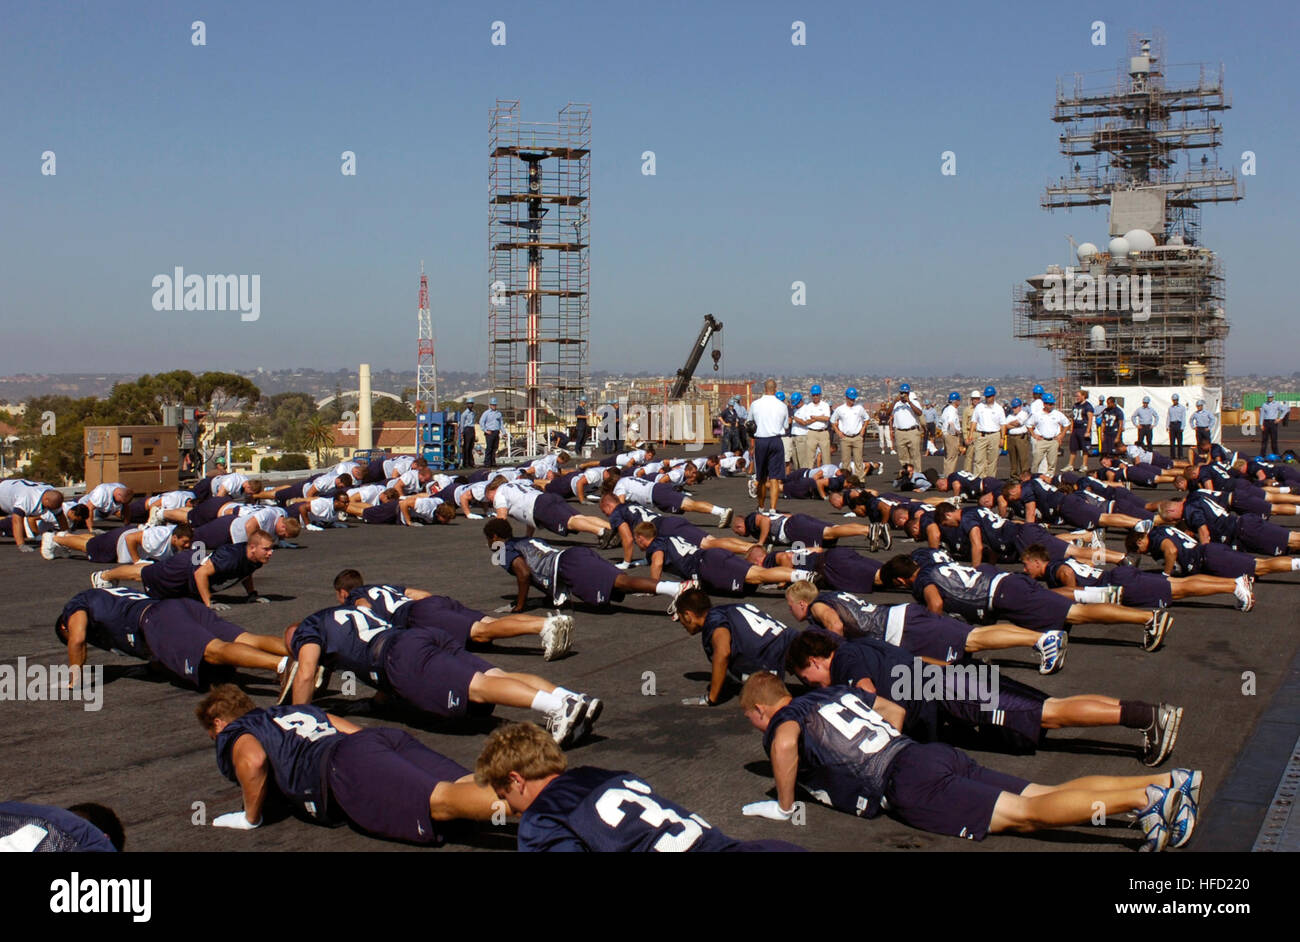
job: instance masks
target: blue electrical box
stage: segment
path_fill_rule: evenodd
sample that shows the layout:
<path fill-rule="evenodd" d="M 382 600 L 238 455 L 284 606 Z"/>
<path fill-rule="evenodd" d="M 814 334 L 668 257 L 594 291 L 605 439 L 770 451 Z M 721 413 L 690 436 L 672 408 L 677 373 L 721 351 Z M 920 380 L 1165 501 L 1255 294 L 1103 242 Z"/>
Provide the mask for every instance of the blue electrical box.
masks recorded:
<path fill-rule="evenodd" d="M 419 453 L 433 470 L 442 470 L 455 467 L 455 446 L 454 423 L 445 411 L 419 413 L 417 419 L 419 431 Z"/>

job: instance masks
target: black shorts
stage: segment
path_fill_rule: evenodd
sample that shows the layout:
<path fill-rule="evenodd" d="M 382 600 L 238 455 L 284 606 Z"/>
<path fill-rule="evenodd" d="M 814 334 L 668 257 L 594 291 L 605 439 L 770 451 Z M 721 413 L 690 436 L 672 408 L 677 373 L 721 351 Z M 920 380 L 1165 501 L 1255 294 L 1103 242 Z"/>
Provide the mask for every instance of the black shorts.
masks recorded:
<path fill-rule="evenodd" d="M 926 831 L 981 841 L 988 833 L 996 803 L 1004 791 L 1018 796 L 1029 785 L 1029 781 L 980 766 L 965 753 L 942 743 L 912 744 L 901 751 L 891 766 L 884 794 L 889 813 L 905 823 Z"/>
<path fill-rule="evenodd" d="M 1069 447 L 1069 453 L 1073 454 L 1088 451 L 1090 447 L 1090 434 L 1087 428 L 1082 429 L 1074 428 L 1071 433 Z"/>
<path fill-rule="evenodd" d="M 1200 564 L 1196 571 L 1210 575 L 1235 579 L 1241 576 L 1253 576 L 1255 572 L 1255 557 L 1251 554 L 1238 551 L 1219 543 L 1202 544 L 1194 551 L 1200 555 Z"/>
<path fill-rule="evenodd" d="M 1141 608 L 1150 608 L 1165 607 L 1172 603 L 1172 587 L 1168 578 L 1161 573 L 1142 571 L 1133 566 L 1117 566 L 1107 572 L 1110 585 L 1123 586 L 1123 605 Z"/>
<path fill-rule="evenodd" d="M 753 438 L 753 455 L 758 482 L 764 482 L 769 479 L 779 479 L 784 477 L 785 462 L 783 445 L 781 436 Z"/>

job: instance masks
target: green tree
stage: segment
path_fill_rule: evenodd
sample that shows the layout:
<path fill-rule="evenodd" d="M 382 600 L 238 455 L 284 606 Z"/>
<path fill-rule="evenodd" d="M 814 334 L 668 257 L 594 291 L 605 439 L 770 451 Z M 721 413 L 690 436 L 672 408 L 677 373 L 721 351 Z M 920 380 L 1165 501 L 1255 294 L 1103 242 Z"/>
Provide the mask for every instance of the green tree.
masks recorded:
<path fill-rule="evenodd" d="M 409 406 L 381 396 L 373 401 L 372 408 L 372 419 L 376 421 L 397 422 L 408 422 L 413 420 L 414 414 Z"/>
<path fill-rule="evenodd" d="M 310 418 L 303 429 L 303 441 L 305 446 L 314 450 L 318 464 L 322 449 L 333 445 L 333 426 L 319 413 Z"/>

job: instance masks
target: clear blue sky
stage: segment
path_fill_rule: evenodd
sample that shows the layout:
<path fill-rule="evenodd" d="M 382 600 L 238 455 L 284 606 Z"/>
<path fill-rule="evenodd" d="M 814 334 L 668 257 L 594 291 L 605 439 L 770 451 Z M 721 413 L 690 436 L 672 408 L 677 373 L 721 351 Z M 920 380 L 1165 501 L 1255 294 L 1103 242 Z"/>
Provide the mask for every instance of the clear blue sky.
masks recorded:
<path fill-rule="evenodd" d="M 1066 172 L 1049 116 L 1059 74 L 1100 71 L 1113 78 L 1131 30 L 1163 29 L 1171 62 L 1223 61 L 1235 107 L 1225 115 L 1224 166 L 1250 148 L 1259 162 L 1241 203 L 1206 207 L 1202 233 L 1228 270 L 1229 373 L 1296 370 L 1295 323 L 1294 257 L 1298 184 L 1296 6 L 1282 3 L 892 4 L 797 2 L 322 3 L 11 3 L 0 33 L 0 372 L 354 366 L 414 368 L 418 262 L 430 272 L 441 367 L 486 368 L 488 112 L 497 97 L 521 99 L 524 120 L 549 120 L 570 99 L 593 105 L 592 363 L 601 369 L 676 369 L 707 310 L 725 322 L 725 369 L 920 374 L 1049 370 L 1047 356 L 1010 337 L 1010 290 L 1022 277 L 1071 260 L 1065 236 L 1104 242 L 1105 210 L 1049 214 L 1037 207 L 1044 183 Z M 191 273 L 260 273 L 262 317 L 153 311 L 151 279 L 179 264 Z M 1108 46 L 1091 46 L 1089 24 L 1106 21 Z M 957 176 L 940 175 L 941 151 L 957 152 Z M 793 280 L 807 283 L 807 307 L 789 304 Z M 357 152 L 357 176 L 340 174 L 341 151 Z M 192 20 L 205 20 L 207 46 L 190 45 Z M 790 44 L 793 20 L 807 22 L 807 46 Z M 490 23 L 506 22 L 507 45 L 490 45 Z M 657 176 L 641 175 L 642 151 L 656 151 Z M 40 175 L 44 150 L 56 151 L 57 176 Z"/>

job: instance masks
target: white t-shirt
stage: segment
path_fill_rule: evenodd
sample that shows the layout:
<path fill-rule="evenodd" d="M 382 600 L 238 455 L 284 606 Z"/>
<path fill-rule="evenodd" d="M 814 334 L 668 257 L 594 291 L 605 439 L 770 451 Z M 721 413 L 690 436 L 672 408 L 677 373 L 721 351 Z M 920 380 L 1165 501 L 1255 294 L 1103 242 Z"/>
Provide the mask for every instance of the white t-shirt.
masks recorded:
<path fill-rule="evenodd" d="M 120 510 L 120 506 L 113 498 L 113 492 L 118 488 L 125 487 L 120 483 L 101 483 L 80 498 L 77 503 L 92 507 L 104 515 L 112 514 Z"/>
<path fill-rule="evenodd" d="M 750 416 L 757 426 L 753 437 L 760 438 L 780 437 L 783 433 L 789 413 L 785 404 L 773 395 L 764 395 L 753 401 L 750 407 Z"/>
<path fill-rule="evenodd" d="M 492 506 L 497 510 L 505 509 L 508 515 L 530 526 L 535 526 L 533 514 L 534 507 L 542 492 L 530 484 L 519 482 L 507 482 L 496 489 Z"/>
<path fill-rule="evenodd" d="M 1006 415 L 1000 404 L 996 403 L 990 404 L 986 402 L 981 402 L 975 406 L 972 412 L 972 420 L 978 433 L 999 432 L 1006 420 Z"/>
<path fill-rule="evenodd" d="M 810 401 L 801 405 L 800 409 L 796 411 L 795 416 L 805 419 L 817 419 L 804 428 L 807 431 L 818 431 L 828 429 L 832 410 L 831 405 L 823 398 L 819 403 Z"/>
<path fill-rule="evenodd" d="M 170 510 L 183 509 L 187 503 L 192 502 L 195 498 L 194 492 L 186 490 L 179 490 L 166 492 L 158 497 L 149 499 L 148 505 L 160 504 L 163 510 Z"/>
<path fill-rule="evenodd" d="M 171 536 L 176 524 L 148 527 L 140 527 L 135 531 L 126 531 L 119 538 L 117 544 L 117 563 L 128 564 L 132 562 L 129 551 L 126 546 L 126 540 L 131 532 L 139 532 L 143 535 L 139 552 L 141 560 L 163 560 L 170 557 L 174 551 L 171 544 Z"/>
<path fill-rule="evenodd" d="M 350 500 L 356 500 L 369 506 L 373 506 L 377 505 L 379 496 L 387 489 L 385 485 L 379 484 L 373 484 L 351 488 L 346 492 Z"/>
<path fill-rule="evenodd" d="M 955 405 L 950 403 L 942 412 L 940 418 L 941 430 L 947 434 L 961 434 L 961 422 L 960 411 Z"/>
<path fill-rule="evenodd" d="M 856 437 L 861 433 L 868 419 L 868 412 L 859 404 L 855 402 L 851 404 L 845 403 L 840 405 L 831 413 L 831 420 L 841 437 Z"/>
<path fill-rule="evenodd" d="M 236 497 L 241 496 L 243 486 L 249 479 L 244 475 L 237 473 L 230 473 L 214 476 L 211 480 L 211 495 L 216 496 L 223 496 L 218 493 L 224 486 L 226 495 Z"/>
<path fill-rule="evenodd" d="M 613 493 L 632 503 L 653 507 L 652 494 L 656 482 L 630 477 L 620 478 L 613 488 Z"/>
<path fill-rule="evenodd" d="M 45 492 L 56 490 L 49 485 L 25 480 L 16 479 L 0 481 L 0 512 L 7 514 L 17 513 L 26 516 L 42 513 L 42 498 Z"/>
<path fill-rule="evenodd" d="M 919 427 L 919 420 L 908 404 L 897 400 L 892 404 L 891 419 L 893 428 L 898 431 L 915 429 Z"/>
<path fill-rule="evenodd" d="M 384 460 L 382 464 L 384 474 L 386 478 L 393 478 L 405 473 L 411 469 L 416 459 L 416 456 L 410 455 L 399 455 L 387 460 Z"/>
<path fill-rule="evenodd" d="M 412 517 L 418 517 L 425 521 L 431 521 L 435 519 L 436 508 L 445 502 L 437 497 L 428 496 L 417 498 L 411 510 Z"/>
<path fill-rule="evenodd" d="M 1029 417 L 1029 411 L 1022 407 L 1015 413 L 1007 416 L 1004 424 L 1008 425 L 1013 422 L 1018 422 L 1022 423 L 1021 425 L 1007 428 L 1007 434 L 1013 436 L 1021 436 L 1029 434 L 1027 424 Z"/>
<path fill-rule="evenodd" d="M 261 507 L 247 506 L 240 509 L 232 520 L 230 528 L 231 542 L 236 544 L 248 542 L 247 527 L 248 517 L 256 519 L 258 523 L 258 527 L 274 537 L 277 521 L 282 518 L 287 518 L 287 511 L 279 507 Z"/>
<path fill-rule="evenodd" d="M 1045 439 L 1056 439 L 1063 427 L 1057 417 L 1064 414 L 1054 411 L 1049 412 L 1045 410 L 1031 415 L 1028 424 L 1029 429 Z"/>

